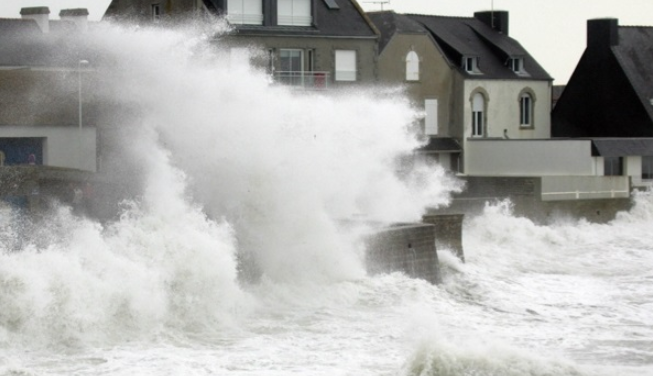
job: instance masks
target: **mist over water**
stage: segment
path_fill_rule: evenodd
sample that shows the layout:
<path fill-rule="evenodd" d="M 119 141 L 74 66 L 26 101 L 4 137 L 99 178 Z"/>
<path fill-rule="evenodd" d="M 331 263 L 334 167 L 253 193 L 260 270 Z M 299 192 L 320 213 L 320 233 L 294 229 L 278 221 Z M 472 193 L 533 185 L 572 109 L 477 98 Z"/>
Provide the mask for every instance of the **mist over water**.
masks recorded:
<path fill-rule="evenodd" d="M 0 375 L 36 374 L 164 374 L 459 375 L 553 375 L 652 374 L 651 280 L 653 203 L 650 192 L 638 194 L 634 208 L 605 226 L 570 220 L 543 227 L 511 214 L 509 202 L 489 204 L 482 216 L 465 219 L 464 241 L 467 263 L 462 265 L 448 250 L 439 250 L 445 281 L 439 287 L 398 274 L 366 276 L 360 237 L 379 224 L 418 221 L 427 206 L 445 205 L 459 184 L 438 166 L 421 166 L 399 173 L 401 159 L 419 145 L 410 126 L 420 116 L 396 88 L 369 88 L 323 92 L 305 92 L 274 85 L 266 74 L 250 66 L 233 66 L 229 51 L 215 35 L 227 29 L 219 25 L 153 29 L 107 24 L 91 36 L 101 54 L 95 97 L 120 109 L 109 114 L 105 131 L 117 142 L 102 163 L 103 173 L 125 189 L 117 220 L 100 223 L 77 215 L 62 204 L 36 224 L 23 224 L 18 212 L 2 207 L 0 233 Z M 239 259 L 252 258 L 262 274 L 256 283 L 239 280 Z"/>

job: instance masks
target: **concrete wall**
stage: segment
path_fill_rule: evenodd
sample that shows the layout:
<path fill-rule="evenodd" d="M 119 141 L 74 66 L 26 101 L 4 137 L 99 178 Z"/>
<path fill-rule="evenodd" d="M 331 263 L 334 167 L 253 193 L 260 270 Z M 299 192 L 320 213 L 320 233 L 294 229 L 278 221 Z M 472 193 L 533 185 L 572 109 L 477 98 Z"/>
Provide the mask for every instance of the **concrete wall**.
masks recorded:
<path fill-rule="evenodd" d="M 532 177 L 460 177 L 466 184 L 465 191 L 455 195 L 451 204 L 447 207 L 429 210 L 428 215 L 463 214 L 467 216 L 472 216 L 481 214 L 488 203 L 492 203 L 504 199 L 510 199 L 513 204 L 513 215 L 526 217 L 537 223 L 547 224 L 564 217 L 573 218 L 584 218 L 592 222 L 603 223 L 614 219 L 617 212 L 629 210 L 632 204 L 629 198 L 613 198 L 543 201 L 541 197 L 542 189 L 542 178 Z"/>
<path fill-rule="evenodd" d="M 381 230 L 367 238 L 366 264 L 369 273 L 373 274 L 400 271 L 411 277 L 424 279 L 432 283 L 440 283 L 439 265 L 435 245 L 435 226 L 431 224 L 410 224 L 390 227 Z"/>
<path fill-rule="evenodd" d="M 97 171 L 97 136 L 95 127 L 85 127 L 80 130 L 78 127 L 50 126 L 0 126 L 0 137 L 5 138 L 18 138 L 23 137 L 40 138 L 44 138 L 43 163 L 46 166 L 76 169 L 94 172 Z"/>
<path fill-rule="evenodd" d="M 466 174 L 478 176 L 535 176 L 558 175 L 576 175 L 585 176 L 597 174 L 595 158 L 591 154 L 591 141 L 587 140 L 526 140 L 484 139 L 467 139 L 465 153 Z"/>
<path fill-rule="evenodd" d="M 435 227 L 435 243 L 437 249 L 450 249 L 464 262 L 464 252 L 462 240 L 463 232 L 463 226 L 464 214 L 450 214 L 448 215 L 427 215 L 423 216 L 423 222 L 433 224 Z"/>

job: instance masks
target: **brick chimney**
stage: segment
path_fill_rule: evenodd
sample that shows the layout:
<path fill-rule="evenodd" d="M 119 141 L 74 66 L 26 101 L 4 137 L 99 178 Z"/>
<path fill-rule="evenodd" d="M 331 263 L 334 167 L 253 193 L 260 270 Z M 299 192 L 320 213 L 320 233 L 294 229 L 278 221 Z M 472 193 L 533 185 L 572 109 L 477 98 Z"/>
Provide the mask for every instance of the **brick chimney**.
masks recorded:
<path fill-rule="evenodd" d="M 509 35 L 509 15 L 508 11 L 483 11 L 479 12 L 475 12 L 474 17 L 493 29 L 507 36 Z"/>
<path fill-rule="evenodd" d="M 587 48 L 607 48 L 619 45 L 618 26 L 618 19 L 608 18 L 603 19 L 593 19 L 587 21 Z"/>
<path fill-rule="evenodd" d="M 50 12 L 48 7 L 28 7 L 26 8 L 22 8 L 20 12 L 22 19 L 30 19 L 35 21 L 43 33 L 49 33 L 49 16 Z"/>
<path fill-rule="evenodd" d="M 64 9 L 60 11 L 59 16 L 62 21 L 69 21 L 75 24 L 79 31 L 84 32 L 88 30 L 88 17 L 89 13 L 86 8 L 77 8 L 75 9 Z"/>

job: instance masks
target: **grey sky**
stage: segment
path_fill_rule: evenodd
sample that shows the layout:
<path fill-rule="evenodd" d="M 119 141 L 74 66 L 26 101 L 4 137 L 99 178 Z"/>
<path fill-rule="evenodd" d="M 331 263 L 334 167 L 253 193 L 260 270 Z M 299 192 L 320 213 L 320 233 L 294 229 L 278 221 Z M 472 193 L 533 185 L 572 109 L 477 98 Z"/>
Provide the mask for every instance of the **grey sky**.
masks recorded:
<path fill-rule="evenodd" d="M 510 35 L 521 43 L 555 79 L 555 84 L 565 84 L 573 71 L 585 47 L 586 33 L 586 23 L 587 19 L 607 17 L 618 18 L 620 25 L 638 25 L 653 26 L 653 1 L 648 0 L 467 0 L 358 0 L 362 7 L 367 11 L 381 10 L 382 5 L 385 10 L 394 10 L 400 13 L 415 13 L 471 17 L 475 11 L 492 9 L 510 11 Z M 90 19 L 99 21 L 111 0 L 0 0 L 0 17 L 9 18 L 19 18 L 20 7 L 49 6 L 52 18 L 58 18 L 59 10 L 67 8 L 89 8 Z"/>

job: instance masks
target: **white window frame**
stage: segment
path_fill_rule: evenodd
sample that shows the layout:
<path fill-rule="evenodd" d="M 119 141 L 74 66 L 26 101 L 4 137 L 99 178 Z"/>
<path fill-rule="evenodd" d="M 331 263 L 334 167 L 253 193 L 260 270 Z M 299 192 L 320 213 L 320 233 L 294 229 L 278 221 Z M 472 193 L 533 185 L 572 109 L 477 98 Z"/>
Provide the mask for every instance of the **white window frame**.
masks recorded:
<path fill-rule="evenodd" d="M 277 0 L 277 24 L 284 26 L 311 26 L 313 21 L 312 14 L 312 0 Z"/>
<path fill-rule="evenodd" d="M 479 69 L 478 62 L 478 57 L 470 56 L 465 56 L 462 60 L 462 67 L 467 73 L 472 74 L 479 74 L 481 73 Z"/>
<path fill-rule="evenodd" d="M 523 71 L 523 58 L 510 58 L 508 61 L 508 65 L 511 70 L 516 73 L 522 73 Z"/>
<path fill-rule="evenodd" d="M 227 20 L 232 24 L 263 25 L 263 9 L 262 0 L 227 0 Z"/>
<path fill-rule="evenodd" d="M 519 113 L 520 121 L 520 128 L 532 128 L 534 125 L 534 103 L 533 96 L 529 93 L 522 93 L 519 99 L 519 105 L 520 115 Z"/>
<path fill-rule="evenodd" d="M 357 50 L 335 50 L 335 76 L 334 74 L 335 81 L 357 81 Z"/>
<path fill-rule="evenodd" d="M 472 119 L 471 123 L 472 131 L 471 133 L 472 137 L 484 137 L 484 122 L 485 107 L 486 99 L 483 94 L 477 92 L 473 95 L 472 100 Z"/>
<path fill-rule="evenodd" d="M 406 81 L 419 81 L 420 77 L 419 62 L 419 57 L 415 51 L 409 51 L 406 57 Z"/>

